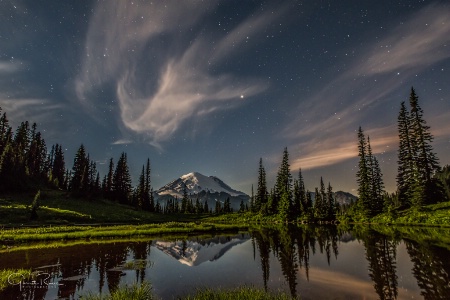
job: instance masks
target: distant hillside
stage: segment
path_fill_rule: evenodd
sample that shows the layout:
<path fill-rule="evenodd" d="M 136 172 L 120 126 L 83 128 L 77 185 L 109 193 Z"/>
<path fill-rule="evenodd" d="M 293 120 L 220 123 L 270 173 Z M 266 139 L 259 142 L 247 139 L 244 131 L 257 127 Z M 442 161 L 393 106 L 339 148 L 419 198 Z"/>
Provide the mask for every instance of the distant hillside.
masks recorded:
<path fill-rule="evenodd" d="M 344 204 L 348 205 L 354 202 L 358 199 L 357 197 L 350 193 L 341 191 L 338 191 L 334 193 L 335 199 L 338 203 L 342 205 Z"/>
<path fill-rule="evenodd" d="M 336 201 L 337 202 L 341 205 L 346 204 L 344 205 L 348 205 L 357 200 L 358 198 L 352 194 L 347 192 L 342 191 L 338 191 L 333 193 Z M 311 193 L 311 197 L 314 203 L 315 199 L 315 192 L 309 192 Z"/>

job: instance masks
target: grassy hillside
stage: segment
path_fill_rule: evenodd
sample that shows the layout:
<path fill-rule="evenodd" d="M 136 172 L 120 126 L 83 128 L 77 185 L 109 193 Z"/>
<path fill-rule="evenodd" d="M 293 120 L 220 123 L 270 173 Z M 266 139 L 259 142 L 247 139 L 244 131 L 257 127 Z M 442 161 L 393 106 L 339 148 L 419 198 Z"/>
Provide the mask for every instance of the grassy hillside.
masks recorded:
<path fill-rule="evenodd" d="M 48 190 L 46 191 L 41 191 L 40 206 L 37 211 L 38 219 L 34 221 L 30 221 L 31 211 L 31 205 L 33 200 L 34 194 L 19 194 L 0 196 L 0 226 L 33 225 L 56 224 L 62 225 L 73 224 L 116 223 L 136 224 L 151 223 L 157 223 L 174 221 L 189 222 L 195 220 L 201 220 L 209 215 L 164 215 L 137 210 L 129 206 L 124 205 L 101 199 L 85 199 L 68 197 L 66 193 L 61 191 Z"/>
<path fill-rule="evenodd" d="M 394 211 L 390 213 L 384 213 L 372 218 L 371 222 L 384 224 L 411 225 L 446 226 L 450 226 L 450 202 L 442 202 L 442 203 L 424 206 L 419 210 L 411 208 L 406 210 L 400 211 Z"/>

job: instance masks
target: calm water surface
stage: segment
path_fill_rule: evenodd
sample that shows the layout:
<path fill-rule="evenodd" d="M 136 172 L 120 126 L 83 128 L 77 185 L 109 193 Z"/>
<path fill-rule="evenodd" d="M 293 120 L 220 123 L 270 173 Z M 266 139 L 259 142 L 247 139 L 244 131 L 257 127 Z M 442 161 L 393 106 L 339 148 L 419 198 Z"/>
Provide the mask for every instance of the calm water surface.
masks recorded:
<path fill-rule="evenodd" d="M 65 247 L 4 252 L 0 254 L 0 268 L 30 268 L 42 272 L 32 281 L 12 277 L 10 286 L 0 293 L 0 299 L 76 299 L 89 292 L 105 294 L 122 284 L 150 280 L 155 295 L 163 299 L 171 299 L 192 293 L 199 287 L 215 287 L 230 288 L 242 285 L 251 285 L 275 291 L 282 290 L 305 299 L 450 299 L 450 250 L 429 244 L 420 244 L 412 240 L 397 238 L 393 239 L 370 229 L 346 231 L 338 231 L 336 227 L 287 227 L 280 229 L 264 229 L 247 233 L 215 236 L 190 237 L 182 240 L 158 239 L 144 241 L 79 245 Z"/>

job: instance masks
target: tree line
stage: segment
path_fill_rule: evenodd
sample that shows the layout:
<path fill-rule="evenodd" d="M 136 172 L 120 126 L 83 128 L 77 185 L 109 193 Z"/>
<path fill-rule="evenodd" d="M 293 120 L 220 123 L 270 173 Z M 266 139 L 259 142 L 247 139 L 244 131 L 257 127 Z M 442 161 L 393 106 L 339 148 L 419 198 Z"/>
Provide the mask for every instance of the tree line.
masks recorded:
<path fill-rule="evenodd" d="M 92 159 L 82 143 L 75 154 L 72 169 L 66 168 L 65 158 L 62 144 L 53 144 L 49 152 L 41 133 L 37 129 L 36 122 L 31 125 L 28 121 L 22 122 L 14 132 L 9 123 L 6 112 L 3 112 L 0 106 L 0 192 L 13 192 L 35 190 L 45 187 L 50 188 L 56 188 L 68 191 L 73 196 L 93 199 L 99 197 L 138 207 L 148 211 L 154 211 L 156 206 L 154 202 L 150 178 L 150 162 L 148 158 L 146 164 L 142 166 L 142 172 L 139 179 L 139 184 L 133 189 L 127 159 L 127 154 L 123 151 L 115 167 L 113 157 L 109 161 L 108 173 L 101 180 L 96 162 Z"/>
<path fill-rule="evenodd" d="M 369 137 L 366 138 L 360 126 L 358 133 L 358 155 L 359 159 L 357 175 L 358 191 L 359 196 L 358 200 L 350 211 L 363 217 L 372 217 L 383 212 L 390 212 L 409 208 L 420 209 L 425 205 L 433 204 L 450 200 L 450 170 L 449 165 L 441 169 L 437 156 L 434 152 L 432 145 L 433 137 L 425 119 L 423 110 L 419 104 L 419 100 L 414 88 L 410 88 L 409 109 L 405 103 L 401 101 L 397 122 L 399 141 L 398 156 L 398 170 L 396 179 L 397 189 L 394 194 L 385 193 L 382 175 L 377 158 L 373 155 Z"/>
<path fill-rule="evenodd" d="M 250 210 L 255 213 L 259 213 L 265 216 L 275 216 L 282 221 L 292 221 L 296 220 L 313 221 L 331 221 L 335 220 L 339 205 L 335 200 L 331 184 L 329 182 L 326 189 L 322 176 L 320 179 L 320 187 L 315 189 L 314 194 L 306 189 L 301 169 L 299 169 L 298 178 L 293 179 L 290 169 L 289 160 L 289 154 L 286 147 L 283 152 L 282 161 L 277 173 L 276 180 L 274 187 L 269 191 L 267 187 L 266 174 L 261 157 L 259 162 L 258 177 L 256 194 L 253 193 L 253 186 L 250 204 Z"/>

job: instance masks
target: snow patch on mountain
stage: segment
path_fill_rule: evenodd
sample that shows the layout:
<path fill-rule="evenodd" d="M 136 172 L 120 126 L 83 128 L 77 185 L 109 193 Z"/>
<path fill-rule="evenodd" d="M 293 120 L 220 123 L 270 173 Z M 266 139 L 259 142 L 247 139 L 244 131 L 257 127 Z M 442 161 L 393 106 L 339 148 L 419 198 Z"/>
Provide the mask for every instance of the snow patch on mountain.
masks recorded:
<path fill-rule="evenodd" d="M 182 197 L 184 189 L 185 187 L 188 194 L 193 195 L 200 193 L 202 191 L 213 193 L 219 193 L 223 192 L 228 194 L 231 196 L 244 196 L 247 194 L 233 189 L 217 177 L 213 176 L 206 176 L 200 173 L 196 172 L 192 172 L 187 174 L 186 174 L 159 189 L 157 192 L 158 195 L 170 195 L 174 197 Z"/>

